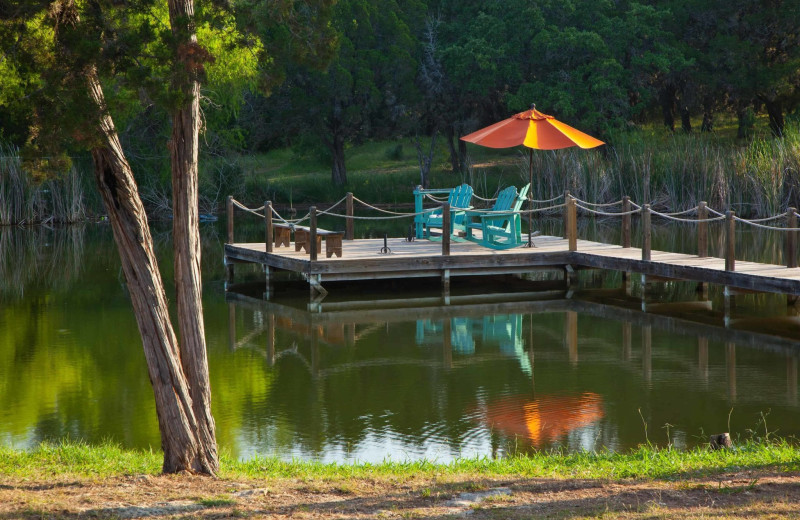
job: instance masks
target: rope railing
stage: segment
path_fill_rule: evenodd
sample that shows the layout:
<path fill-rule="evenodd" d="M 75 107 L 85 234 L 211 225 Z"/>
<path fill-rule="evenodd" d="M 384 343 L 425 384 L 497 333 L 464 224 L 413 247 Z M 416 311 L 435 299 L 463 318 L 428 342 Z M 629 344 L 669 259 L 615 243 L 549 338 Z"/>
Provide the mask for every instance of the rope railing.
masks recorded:
<path fill-rule="evenodd" d="M 607 203 L 596 203 L 585 201 L 566 193 L 546 200 L 527 199 L 530 205 L 556 202 L 563 198 L 564 202 L 543 207 L 532 207 L 522 210 L 498 210 L 448 206 L 446 197 L 440 199 L 428 193 L 416 192 L 417 199 L 414 212 L 401 212 L 381 208 L 355 197 L 350 193 L 324 210 L 318 210 L 313 206 L 300 218 L 288 219 L 283 216 L 268 202 L 256 208 L 251 208 L 228 196 L 228 243 L 233 243 L 233 212 L 235 208 L 260 218 L 266 221 L 268 241 L 270 242 L 274 219 L 280 223 L 278 227 L 288 227 L 294 231 L 302 223 L 309 219 L 313 237 L 317 232 L 316 220 L 318 215 L 346 219 L 346 239 L 353 240 L 352 221 L 375 221 L 413 218 L 417 227 L 416 236 L 420 237 L 420 226 L 428 225 L 429 220 L 422 218 L 437 212 L 443 229 L 449 228 L 454 215 L 466 213 L 470 216 L 513 215 L 528 215 L 563 210 L 570 251 L 577 251 L 577 240 L 576 213 L 578 209 L 588 214 L 604 217 L 622 218 L 622 247 L 630 247 L 631 216 L 637 213 L 642 217 L 642 260 L 650 260 L 650 229 L 651 215 L 673 222 L 698 225 L 698 256 L 702 258 L 708 256 L 708 224 L 725 220 L 726 253 L 725 258 L 726 270 L 733 271 L 735 267 L 735 222 L 760 229 L 787 233 L 786 266 L 798 267 L 796 247 L 800 230 L 798 223 L 799 214 L 795 208 L 789 208 L 786 212 L 772 216 L 754 219 L 741 218 L 732 211 L 722 212 L 707 206 L 705 201 L 694 207 L 674 212 L 661 212 L 652 208 L 650 204 L 639 205 L 626 197 L 618 201 Z M 377 216 L 354 215 L 353 206 L 354 201 L 367 209 L 382 214 Z M 442 236 L 442 254 L 449 254 L 449 233 Z M 436 207 L 423 209 L 421 202 L 425 198 L 436 202 Z M 334 212 L 343 202 L 347 203 L 346 213 Z M 786 226 L 765 224 L 786 218 Z M 603 208 L 621 206 L 622 211 L 604 211 Z M 472 195 L 478 200 L 488 202 L 497 200 Z M 683 217 L 695 213 L 694 218 Z M 316 247 L 312 245 L 311 250 L 316 251 Z M 271 252 L 269 245 L 266 251 Z"/>

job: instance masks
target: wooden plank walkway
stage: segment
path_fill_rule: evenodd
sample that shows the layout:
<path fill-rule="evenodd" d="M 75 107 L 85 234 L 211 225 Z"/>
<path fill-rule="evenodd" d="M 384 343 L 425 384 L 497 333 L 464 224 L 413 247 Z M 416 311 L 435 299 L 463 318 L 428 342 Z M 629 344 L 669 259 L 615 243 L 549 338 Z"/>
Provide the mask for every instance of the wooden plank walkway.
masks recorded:
<path fill-rule="evenodd" d="M 343 242 L 343 257 L 321 258 L 312 262 L 304 251 L 295 252 L 294 247 L 274 249 L 272 253 L 266 253 L 265 243 L 237 243 L 224 245 L 226 263 L 245 262 L 261 264 L 271 270 L 278 269 L 300 273 L 313 285 L 333 281 L 382 279 L 398 279 L 414 277 L 440 277 L 444 280 L 454 276 L 467 276 L 522 273 L 545 268 L 600 268 L 701 283 L 711 283 L 744 290 L 800 295 L 800 268 L 788 268 L 784 266 L 736 260 L 735 271 L 725 271 L 725 259 L 651 250 L 651 260 L 643 261 L 640 248 L 630 248 L 577 239 L 577 251 L 569 251 L 568 239 L 551 236 L 539 236 L 534 239 L 535 248 L 518 248 L 506 250 L 491 250 L 471 242 L 451 241 L 450 255 L 443 255 L 440 242 L 424 240 L 408 241 L 396 238 L 388 239 L 389 254 L 380 254 L 384 239 L 347 240 Z"/>

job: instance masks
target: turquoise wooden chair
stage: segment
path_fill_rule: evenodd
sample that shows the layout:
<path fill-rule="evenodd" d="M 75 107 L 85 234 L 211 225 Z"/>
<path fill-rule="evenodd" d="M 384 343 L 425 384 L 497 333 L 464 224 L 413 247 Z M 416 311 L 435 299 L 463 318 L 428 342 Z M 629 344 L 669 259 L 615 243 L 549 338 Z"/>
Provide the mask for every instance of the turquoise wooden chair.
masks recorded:
<path fill-rule="evenodd" d="M 531 184 L 527 184 L 519 193 L 514 186 L 509 186 L 500 192 L 492 209 L 488 212 L 466 212 L 466 217 L 468 221 L 466 228 L 466 239 L 493 249 L 508 249 L 522 245 L 521 234 L 521 220 L 519 212 L 526 198 Z M 474 234 L 475 229 L 481 229 L 481 237 L 477 238 Z"/>
<path fill-rule="evenodd" d="M 471 207 L 471 201 L 473 193 L 473 188 L 465 183 L 452 189 L 448 198 L 448 203 L 451 208 L 460 208 L 458 209 L 451 209 L 450 218 L 451 227 L 450 234 L 453 234 L 455 230 L 465 230 L 466 209 Z M 424 227 L 424 235 L 427 240 L 431 238 L 431 228 L 442 229 L 442 209 L 437 209 L 424 216 L 422 220 Z"/>

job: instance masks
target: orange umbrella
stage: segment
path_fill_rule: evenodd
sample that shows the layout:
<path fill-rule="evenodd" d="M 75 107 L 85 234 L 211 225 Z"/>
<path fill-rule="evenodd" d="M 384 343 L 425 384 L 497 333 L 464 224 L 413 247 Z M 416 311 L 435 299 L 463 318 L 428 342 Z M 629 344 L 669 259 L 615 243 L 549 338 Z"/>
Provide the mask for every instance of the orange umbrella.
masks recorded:
<path fill-rule="evenodd" d="M 541 447 L 543 443 L 557 439 L 574 430 L 587 426 L 600 420 L 604 415 L 601 395 L 590 392 L 584 392 L 579 395 L 544 396 L 534 399 L 523 396 L 510 396 L 488 403 L 476 419 L 493 429 L 501 431 L 507 435 L 527 438 L 533 447 Z"/>
<path fill-rule="evenodd" d="M 557 120 L 552 116 L 538 112 L 532 104 L 531 109 L 514 115 L 509 118 L 462 137 L 460 140 L 492 148 L 505 148 L 522 145 L 530 148 L 529 173 L 529 183 L 533 186 L 532 149 L 550 150 L 566 148 L 576 146 L 585 149 L 596 147 L 605 143 Z M 529 248 L 532 244 L 531 230 L 532 213 L 529 213 Z"/>

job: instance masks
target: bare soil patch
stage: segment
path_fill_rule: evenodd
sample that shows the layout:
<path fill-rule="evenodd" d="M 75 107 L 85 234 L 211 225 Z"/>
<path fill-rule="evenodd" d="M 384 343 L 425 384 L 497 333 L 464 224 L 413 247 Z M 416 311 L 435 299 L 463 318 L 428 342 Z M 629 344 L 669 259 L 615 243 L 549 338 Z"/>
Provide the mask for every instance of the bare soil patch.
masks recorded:
<path fill-rule="evenodd" d="M 137 475 L 98 480 L 91 479 L 38 481 L 0 479 L 0 520 L 36 518 L 67 519 L 100 518 L 104 519 L 263 518 L 324 519 L 413 518 L 439 519 L 454 518 L 491 519 L 502 518 L 574 518 L 595 517 L 632 518 L 725 518 L 729 517 L 800 518 L 800 475 L 768 471 L 752 471 L 712 477 L 671 481 L 616 481 L 572 479 L 485 478 L 470 476 L 431 478 L 394 478 L 323 480 L 284 479 L 258 480 L 213 479 L 188 475 L 166 476 Z"/>

